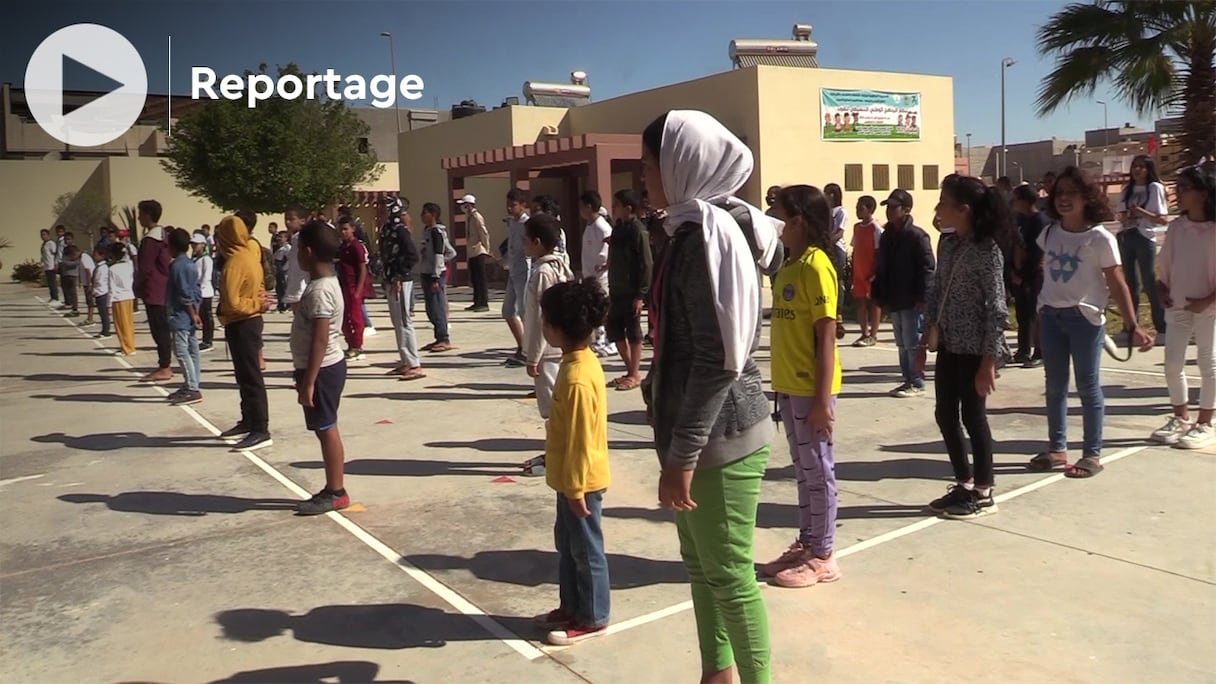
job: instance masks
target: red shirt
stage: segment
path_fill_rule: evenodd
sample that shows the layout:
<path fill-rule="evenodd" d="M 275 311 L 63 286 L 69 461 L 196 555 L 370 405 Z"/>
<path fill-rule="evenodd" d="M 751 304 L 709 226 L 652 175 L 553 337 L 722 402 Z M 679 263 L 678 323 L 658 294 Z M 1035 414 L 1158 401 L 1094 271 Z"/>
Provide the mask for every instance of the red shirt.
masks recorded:
<path fill-rule="evenodd" d="M 366 248 L 357 238 L 347 242 L 343 242 L 339 251 L 337 266 L 337 275 L 342 289 L 349 292 L 354 290 L 357 285 L 361 269 L 369 263 L 369 256 Z M 365 297 L 371 296 L 375 293 L 371 285 L 370 273 L 366 280 L 364 292 L 359 295 Z"/>

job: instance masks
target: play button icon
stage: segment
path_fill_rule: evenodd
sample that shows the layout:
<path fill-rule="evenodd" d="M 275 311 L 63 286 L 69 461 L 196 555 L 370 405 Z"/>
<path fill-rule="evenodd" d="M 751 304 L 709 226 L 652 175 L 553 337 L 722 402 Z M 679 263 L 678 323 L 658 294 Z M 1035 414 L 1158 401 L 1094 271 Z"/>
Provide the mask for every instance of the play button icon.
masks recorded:
<path fill-rule="evenodd" d="M 25 77 L 25 92 L 31 113 L 41 128 L 59 141 L 74 147 L 96 147 L 110 142 L 125 134 L 137 120 L 144 108 L 147 92 L 147 77 L 143 61 L 135 47 L 120 34 L 105 26 L 84 23 L 65 27 L 48 36 L 35 50 L 27 66 Z M 81 85 L 104 94 L 70 112 L 65 112 L 65 74 L 69 75 L 73 85 Z"/>

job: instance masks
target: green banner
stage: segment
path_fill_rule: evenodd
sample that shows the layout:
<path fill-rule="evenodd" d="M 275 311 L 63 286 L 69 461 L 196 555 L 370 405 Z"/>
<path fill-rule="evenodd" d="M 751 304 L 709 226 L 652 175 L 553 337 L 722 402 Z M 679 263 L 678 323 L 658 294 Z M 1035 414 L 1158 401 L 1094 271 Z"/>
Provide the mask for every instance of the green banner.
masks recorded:
<path fill-rule="evenodd" d="M 865 90 L 847 90 L 822 88 L 821 93 L 821 116 L 823 127 L 823 141 L 867 140 L 906 141 L 920 139 L 920 93 Z"/>

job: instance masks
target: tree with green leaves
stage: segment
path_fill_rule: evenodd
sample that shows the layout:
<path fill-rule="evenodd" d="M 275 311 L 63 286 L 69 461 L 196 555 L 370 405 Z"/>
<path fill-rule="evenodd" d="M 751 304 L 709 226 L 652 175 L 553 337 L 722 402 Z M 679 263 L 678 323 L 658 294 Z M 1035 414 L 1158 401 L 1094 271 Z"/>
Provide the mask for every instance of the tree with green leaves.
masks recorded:
<path fill-rule="evenodd" d="M 276 213 L 293 204 L 316 209 L 350 196 L 357 184 L 376 180 L 380 171 L 374 151 L 360 152 L 359 139 L 368 136 L 369 126 L 341 101 L 328 101 L 302 96 L 291 101 L 275 96 L 249 108 L 244 100 L 212 100 L 175 121 L 163 167 L 176 178 L 178 186 L 227 210 L 245 208 L 261 213 Z M 279 76 L 291 74 L 304 77 L 294 64 L 279 68 Z M 259 73 L 267 73 L 263 63 Z"/>
<path fill-rule="evenodd" d="M 115 212 L 115 208 L 107 203 L 100 193 L 88 190 L 77 192 L 66 192 L 57 197 L 52 203 L 51 212 L 54 225 L 62 224 L 85 244 L 98 237 L 100 227 L 113 225 L 111 218 Z"/>
<path fill-rule="evenodd" d="M 1090 3 L 1071 3 L 1051 17 L 1038 31 L 1037 41 L 1040 54 L 1056 56 L 1056 67 L 1042 82 L 1037 103 L 1041 115 L 1047 115 L 1074 98 L 1092 96 L 1099 81 L 1110 82 L 1116 97 L 1134 108 L 1139 115 L 1148 116 L 1156 112 L 1182 110 L 1183 128 L 1180 141 L 1187 162 L 1192 163 L 1216 153 L 1216 0 L 1096 0 Z"/>

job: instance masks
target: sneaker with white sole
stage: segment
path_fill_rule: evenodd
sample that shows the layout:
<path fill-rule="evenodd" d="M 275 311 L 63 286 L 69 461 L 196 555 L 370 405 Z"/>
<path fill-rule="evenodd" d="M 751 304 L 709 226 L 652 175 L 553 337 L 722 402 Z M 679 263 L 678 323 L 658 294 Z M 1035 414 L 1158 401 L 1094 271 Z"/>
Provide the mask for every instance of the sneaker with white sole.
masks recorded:
<path fill-rule="evenodd" d="M 812 556 L 798 565 L 780 572 L 774 577 L 775 583 L 779 586 L 787 588 L 804 588 L 823 583 L 829 583 L 840 579 L 841 575 L 840 569 L 833 554 L 826 559 L 822 559 Z"/>
<path fill-rule="evenodd" d="M 547 636 L 547 642 L 552 645 L 561 646 L 570 646 L 595 637 L 601 636 L 606 633 L 607 626 L 593 627 L 588 627 L 570 624 L 564 628 L 550 631 Z"/>
<path fill-rule="evenodd" d="M 796 541 L 777 558 L 772 561 L 759 565 L 758 570 L 760 575 L 764 577 L 775 577 L 778 573 L 801 564 L 808 560 L 811 556 L 810 552 L 798 541 Z"/>
<path fill-rule="evenodd" d="M 251 451 L 271 446 L 273 445 L 273 441 L 268 433 L 251 432 L 231 448 L 231 451 L 235 452 L 244 451 Z"/>
<path fill-rule="evenodd" d="M 1177 439 L 1176 448 L 1185 449 L 1200 449 L 1216 444 L 1216 431 L 1211 424 L 1200 424 L 1196 423 Z"/>
<path fill-rule="evenodd" d="M 1160 444 L 1169 445 L 1177 444 L 1182 436 L 1188 432 L 1191 424 L 1184 419 L 1178 416 L 1171 416 L 1165 425 L 1151 433 L 1150 437 L 1150 441 Z"/>
<path fill-rule="evenodd" d="M 896 398 L 911 398 L 924 396 L 925 392 L 925 388 L 922 386 L 910 385 L 910 384 L 895 392 L 891 395 Z"/>

